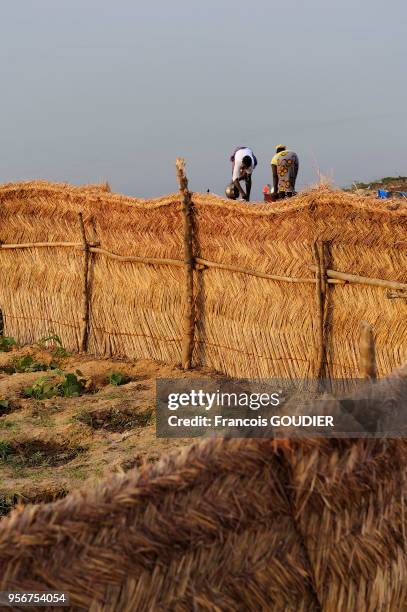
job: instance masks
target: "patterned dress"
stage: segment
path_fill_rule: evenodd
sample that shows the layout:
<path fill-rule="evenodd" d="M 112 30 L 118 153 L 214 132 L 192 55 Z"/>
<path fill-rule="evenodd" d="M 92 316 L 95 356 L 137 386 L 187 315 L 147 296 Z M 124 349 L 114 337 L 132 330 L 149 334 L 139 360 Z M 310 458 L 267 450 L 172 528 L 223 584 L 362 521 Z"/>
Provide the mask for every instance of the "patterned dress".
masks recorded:
<path fill-rule="evenodd" d="M 271 164 L 277 166 L 278 182 L 278 191 L 292 193 L 295 187 L 295 182 L 298 171 L 299 164 L 297 155 L 294 151 L 283 150 L 275 155 L 271 161 Z"/>

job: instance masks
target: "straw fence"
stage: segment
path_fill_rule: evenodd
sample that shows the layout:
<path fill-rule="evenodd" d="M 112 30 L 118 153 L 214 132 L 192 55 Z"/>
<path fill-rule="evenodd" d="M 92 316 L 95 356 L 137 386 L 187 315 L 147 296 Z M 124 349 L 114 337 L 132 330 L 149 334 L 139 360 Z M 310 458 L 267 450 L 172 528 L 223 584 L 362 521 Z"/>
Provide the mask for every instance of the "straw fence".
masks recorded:
<path fill-rule="evenodd" d="M 407 360 L 407 206 L 402 202 L 389 203 L 335 191 L 310 191 L 282 203 L 249 205 L 189 192 L 182 161 L 178 162 L 179 193 L 149 201 L 120 196 L 103 189 L 36 182 L 0 186 L 0 307 L 5 323 L 5 333 L 26 344 L 52 332 L 58 334 L 69 350 L 84 350 L 101 355 L 149 358 L 175 364 L 203 366 L 232 375 L 248 377 L 311 377 L 318 376 L 353 377 L 359 374 L 357 349 L 362 319 L 368 321 L 374 332 L 379 377 Z"/>
<path fill-rule="evenodd" d="M 277 441 L 267 440 L 211 440 L 163 458 L 159 463 L 105 481 L 96 486 L 71 493 L 62 501 L 17 509 L 0 523 L 0 590 L 36 591 L 50 589 L 68 591 L 75 609 L 95 611 L 192 611 L 260 610 L 302 612 L 391 612 L 407 610 L 406 468 L 407 462 L 407 440 L 337 440 L 333 439 Z M 382 412 L 387 413 L 387 401 L 406 380 L 407 366 L 392 379 L 380 381 L 375 388 Z"/>

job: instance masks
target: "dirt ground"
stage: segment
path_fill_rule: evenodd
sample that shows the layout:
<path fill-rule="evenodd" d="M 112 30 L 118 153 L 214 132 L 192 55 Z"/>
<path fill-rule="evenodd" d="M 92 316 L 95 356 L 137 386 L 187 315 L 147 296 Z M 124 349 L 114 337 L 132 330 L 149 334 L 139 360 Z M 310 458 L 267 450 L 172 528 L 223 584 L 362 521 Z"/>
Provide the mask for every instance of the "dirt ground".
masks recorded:
<path fill-rule="evenodd" d="M 0 472 L 0 518 L 18 503 L 49 501 L 63 496 L 73 489 L 91 484 L 113 472 L 126 471 L 139 467 L 143 462 L 155 462 L 162 453 L 192 443 L 190 439 L 157 439 L 155 433 L 155 380 L 160 377 L 175 378 L 189 376 L 195 377 L 210 374 L 201 370 L 187 373 L 178 368 L 146 360 L 133 362 L 82 356 L 69 356 L 58 359 L 58 368 L 64 372 L 81 372 L 76 375 L 86 381 L 86 391 L 78 397 L 55 397 L 44 399 L 26 398 L 26 388 L 32 386 L 42 375 L 57 380 L 60 375 L 56 370 L 8 373 L 9 367 L 28 355 L 35 362 L 50 364 L 54 359 L 50 352 L 36 347 L 27 347 L 0 353 Z M 108 379 L 113 372 L 122 376 L 121 385 L 111 384 Z"/>

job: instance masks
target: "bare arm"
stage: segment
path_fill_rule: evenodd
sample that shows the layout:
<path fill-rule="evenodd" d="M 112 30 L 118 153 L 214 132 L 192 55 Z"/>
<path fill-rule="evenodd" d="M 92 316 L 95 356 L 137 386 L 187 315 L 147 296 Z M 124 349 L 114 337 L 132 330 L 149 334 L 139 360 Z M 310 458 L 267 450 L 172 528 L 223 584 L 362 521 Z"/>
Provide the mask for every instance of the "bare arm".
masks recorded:
<path fill-rule="evenodd" d="M 234 185 L 238 190 L 240 194 L 244 199 L 246 198 L 246 194 L 243 190 L 240 184 L 241 166 L 241 162 L 237 162 L 235 161 L 233 165 L 232 181 Z"/>
<path fill-rule="evenodd" d="M 240 183 L 239 179 L 235 179 L 233 182 L 233 183 L 237 188 L 239 191 L 239 192 L 243 199 L 246 199 L 247 197 L 247 196 L 240 184 Z"/>
<path fill-rule="evenodd" d="M 246 186 L 246 201 L 250 201 L 250 197 L 252 182 L 251 175 L 247 175 L 245 180 Z"/>
<path fill-rule="evenodd" d="M 277 165 L 273 164 L 272 165 L 273 183 L 274 192 L 275 196 L 278 192 L 278 178 Z"/>

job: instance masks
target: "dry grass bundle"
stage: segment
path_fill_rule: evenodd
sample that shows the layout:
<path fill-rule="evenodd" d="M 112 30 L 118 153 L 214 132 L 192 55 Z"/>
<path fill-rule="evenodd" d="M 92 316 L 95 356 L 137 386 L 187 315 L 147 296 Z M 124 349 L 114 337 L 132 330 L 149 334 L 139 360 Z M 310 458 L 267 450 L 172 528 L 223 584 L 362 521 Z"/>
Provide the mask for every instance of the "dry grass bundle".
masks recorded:
<path fill-rule="evenodd" d="M 81 189 L 92 192 L 111 192 L 111 189 L 108 181 L 107 181 L 100 183 L 88 184 L 84 184 L 80 186 Z"/>
<path fill-rule="evenodd" d="M 95 489 L 72 493 L 62 501 L 15 510 L 0 526 L 0 588 L 30 590 L 56 589 L 69 591 L 74 607 L 92 610 L 249 610 L 287 610 L 336 612 L 373 611 L 393 612 L 407 608 L 406 514 L 405 516 L 407 444 L 405 440 L 319 440 L 294 441 L 250 440 L 209 440 L 162 459 L 158 464 L 100 483 Z M 407 375 L 406 368 L 387 383 L 394 386 Z M 383 396 L 384 388 L 378 387 L 378 398 Z"/>
<path fill-rule="evenodd" d="M 316 239 L 329 245 L 329 267 L 333 270 L 393 281 L 407 282 L 407 205 L 404 201 L 388 203 L 338 191 L 323 190 L 306 192 L 282 203 L 249 205 L 193 193 L 194 255 L 206 261 L 253 270 L 264 274 L 305 279 L 309 282 L 290 283 L 212 267 L 194 272 L 196 325 L 193 363 L 234 375 L 253 377 L 301 377 L 314 375 L 318 366 L 317 348 L 319 326 L 315 294 L 312 245 Z M 0 191 L 1 241 L 5 243 L 69 242 L 78 247 L 37 247 L 0 251 L 1 309 L 5 318 L 6 333 L 28 343 L 51 331 L 59 334 L 68 348 L 78 350 L 81 344 L 83 254 L 78 212 L 83 213 L 88 243 L 99 244 L 102 251 L 92 251 L 89 263 L 89 293 L 90 297 L 89 350 L 101 354 L 151 358 L 177 364 L 181 361 L 182 321 L 184 312 L 183 237 L 182 205 L 179 193 L 149 201 L 64 185 L 36 182 L 1 186 Z M 357 347 L 361 320 L 366 320 L 374 329 L 379 377 L 407 359 L 407 322 L 405 298 L 389 299 L 386 288 L 351 283 L 328 285 L 324 372 L 332 376 L 358 376 Z M 111 259 L 105 251 L 122 256 L 171 260 L 165 265 Z"/>

